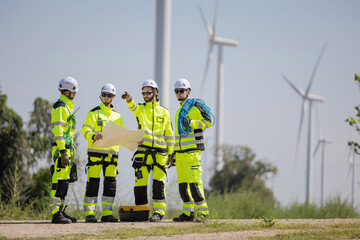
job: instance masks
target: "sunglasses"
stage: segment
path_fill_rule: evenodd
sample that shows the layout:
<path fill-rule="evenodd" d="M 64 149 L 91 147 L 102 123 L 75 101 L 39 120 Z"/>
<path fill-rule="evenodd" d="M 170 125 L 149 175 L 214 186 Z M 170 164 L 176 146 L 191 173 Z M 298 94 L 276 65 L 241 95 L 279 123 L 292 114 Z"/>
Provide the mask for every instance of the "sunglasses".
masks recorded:
<path fill-rule="evenodd" d="M 185 92 L 187 90 L 185 89 L 175 89 L 174 92 L 175 90 L 175 94 L 181 93 L 181 94 Z"/>
<path fill-rule="evenodd" d="M 149 96 L 154 92 L 142 92 L 142 95 L 145 96 Z"/>
<path fill-rule="evenodd" d="M 109 93 L 107 94 L 108 93 L 103 93 L 101 94 L 103 98 L 104 97 L 112 98 L 114 95 Z"/>

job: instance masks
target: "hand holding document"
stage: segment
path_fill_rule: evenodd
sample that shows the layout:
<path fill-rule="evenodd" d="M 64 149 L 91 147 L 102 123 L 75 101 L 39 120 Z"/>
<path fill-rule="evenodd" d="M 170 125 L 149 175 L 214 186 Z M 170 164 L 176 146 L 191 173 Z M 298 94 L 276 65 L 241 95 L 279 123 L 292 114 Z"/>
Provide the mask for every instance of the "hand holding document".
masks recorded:
<path fill-rule="evenodd" d="M 143 129 L 139 130 L 129 130 L 111 121 L 110 120 L 102 132 L 102 139 L 95 141 L 92 145 L 92 146 L 102 148 L 108 148 L 112 146 L 120 146 L 125 147 L 131 151 L 135 151 L 137 147 L 139 142 L 143 139 L 144 131 Z"/>

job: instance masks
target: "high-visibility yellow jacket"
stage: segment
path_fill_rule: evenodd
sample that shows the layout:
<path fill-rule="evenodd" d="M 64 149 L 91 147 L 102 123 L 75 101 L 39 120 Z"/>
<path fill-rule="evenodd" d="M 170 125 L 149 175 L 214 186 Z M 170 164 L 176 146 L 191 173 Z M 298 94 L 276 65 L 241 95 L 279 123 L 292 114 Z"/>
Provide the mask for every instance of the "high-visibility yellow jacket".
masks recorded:
<path fill-rule="evenodd" d="M 140 104 L 136 103 L 133 99 L 131 102 L 127 103 L 129 110 L 134 113 L 136 117 L 138 125 L 138 129 L 144 129 L 144 139 L 143 144 L 138 147 L 138 151 L 144 148 L 151 148 L 171 155 L 174 150 L 174 135 L 169 112 L 165 107 L 161 106 L 159 101 L 155 102 L 151 102 Z"/>
<path fill-rule="evenodd" d="M 113 111 L 113 106 L 107 107 L 101 102 L 101 104 L 89 111 L 85 120 L 83 124 L 82 131 L 83 136 L 88 140 L 88 155 L 103 155 L 101 156 L 109 155 L 113 156 L 117 158 L 119 153 L 119 146 L 113 146 L 109 148 L 98 148 L 92 146 L 96 133 L 101 133 L 109 121 L 112 121 L 118 125 L 123 126 L 123 120 L 120 114 L 114 110 Z"/>
<path fill-rule="evenodd" d="M 53 105 L 51 116 L 51 122 L 53 125 L 52 132 L 54 136 L 52 143 L 52 145 L 57 147 L 60 151 L 71 148 L 66 142 L 64 136 L 64 134 L 68 132 L 68 136 L 73 140 L 74 136 L 76 125 L 74 118 L 70 118 L 74 110 L 73 101 L 67 98 L 61 94 L 58 101 Z M 69 130 L 70 127 L 70 132 Z"/>
<path fill-rule="evenodd" d="M 190 126 L 192 127 L 193 131 L 189 133 L 187 137 L 181 137 L 178 132 L 178 122 L 179 112 L 183 104 L 184 103 L 180 103 L 180 107 L 177 112 L 175 116 L 175 146 L 174 148 L 175 152 L 183 152 L 197 150 L 205 151 L 204 138 L 203 133 L 206 128 L 210 128 L 212 126 L 210 117 L 208 114 L 199 103 L 195 103 L 195 105 L 189 109 L 187 117 L 190 121 Z"/>

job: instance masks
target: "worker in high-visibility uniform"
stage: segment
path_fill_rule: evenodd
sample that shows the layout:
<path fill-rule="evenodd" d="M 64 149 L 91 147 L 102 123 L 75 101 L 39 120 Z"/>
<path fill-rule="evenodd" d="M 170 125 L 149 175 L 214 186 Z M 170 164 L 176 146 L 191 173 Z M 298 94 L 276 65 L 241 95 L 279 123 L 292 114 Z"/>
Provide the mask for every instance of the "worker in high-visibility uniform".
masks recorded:
<path fill-rule="evenodd" d="M 174 136 L 169 111 L 165 107 L 161 106 L 158 98 L 159 90 L 155 80 L 146 80 L 142 85 L 142 93 L 145 103 L 141 104 L 136 103 L 132 98 L 129 93 L 126 93 L 126 101 L 129 109 L 136 117 L 139 129 L 145 129 L 143 140 L 138 147 L 133 159 L 133 166 L 135 170 L 135 183 L 134 192 L 136 205 L 144 205 L 148 203 L 147 192 L 148 178 L 151 171 L 153 179 L 153 213 L 149 220 L 152 222 L 160 222 L 164 215 L 166 210 L 165 182 L 166 172 L 166 166 L 168 159 L 173 154 L 174 142 Z"/>
<path fill-rule="evenodd" d="M 52 183 L 50 209 L 52 214 L 52 223 L 58 223 L 63 224 L 68 223 L 77 222 L 77 219 L 69 216 L 64 212 L 65 208 L 64 203 L 68 190 L 70 181 L 70 172 L 73 165 L 74 147 L 74 136 L 76 125 L 75 117 L 73 111 L 74 107 L 73 104 L 73 100 L 78 90 L 79 90 L 77 81 L 71 77 L 63 77 L 58 84 L 58 89 L 61 93 L 60 97 L 53 106 L 51 114 L 51 122 L 53 125 L 52 132 L 54 136 L 52 143 L 52 157 L 54 164 L 52 167 Z"/>
<path fill-rule="evenodd" d="M 96 141 L 102 139 L 102 132 L 109 121 L 111 121 L 123 127 L 123 120 L 120 114 L 113 109 L 112 101 L 114 100 L 116 94 L 116 90 L 114 85 L 110 83 L 106 83 L 102 88 L 100 97 L 101 101 L 100 105 L 90 110 L 83 124 L 82 131 L 83 136 L 87 139 L 88 145 L 87 182 L 83 206 L 86 219 L 85 221 L 91 223 L 96 223 L 97 221 L 95 214 L 97 204 L 100 179 L 100 173 L 103 169 L 103 192 L 101 201 L 102 213 L 101 222 L 116 222 L 119 220 L 112 215 L 112 208 L 116 193 L 116 181 L 118 160 L 119 146 L 113 146 L 109 148 L 101 148 L 93 147 L 92 144 Z"/>
<path fill-rule="evenodd" d="M 187 136 L 181 136 L 178 130 L 180 126 L 178 122 L 179 118 L 179 113 L 184 104 L 188 100 L 191 90 L 191 86 L 189 81 L 185 79 L 180 79 L 175 82 L 174 88 L 177 99 L 180 103 L 180 107 L 175 116 L 175 144 L 174 151 L 175 155 L 173 163 L 177 169 L 177 181 L 179 185 L 179 192 L 183 202 L 182 214 L 172 220 L 176 222 L 193 221 L 196 219 L 200 221 L 208 218 L 209 212 L 205 197 L 201 178 L 202 174 L 201 163 L 201 151 L 205 150 L 203 130 L 212 126 L 211 119 L 209 115 L 200 104 L 196 103 L 191 108 L 187 110 L 186 118 L 184 118 L 182 124 L 189 127 L 192 129 Z"/>

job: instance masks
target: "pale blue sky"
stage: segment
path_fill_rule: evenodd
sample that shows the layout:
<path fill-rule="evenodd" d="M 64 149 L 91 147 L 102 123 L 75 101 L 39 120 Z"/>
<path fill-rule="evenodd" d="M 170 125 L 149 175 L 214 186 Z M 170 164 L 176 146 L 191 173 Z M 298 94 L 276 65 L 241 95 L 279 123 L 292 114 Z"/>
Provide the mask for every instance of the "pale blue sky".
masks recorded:
<path fill-rule="evenodd" d="M 355 73 L 360 73 L 360 0 L 304 0 L 300 1 L 272 0 L 221 0 L 218 15 L 218 35 L 240 41 L 238 48 L 224 48 L 225 76 L 225 102 L 224 143 L 234 145 L 247 145 L 257 154 L 258 158 L 274 163 L 279 171 L 272 183 L 276 198 L 285 204 L 295 200 L 304 201 L 305 189 L 305 136 L 303 131 L 297 164 L 295 169 L 295 147 L 300 115 L 301 99 L 282 78 L 283 73 L 299 87 L 305 89 L 321 48 L 327 42 L 327 48 L 320 63 L 311 92 L 325 97 L 325 102 L 317 105 L 319 120 L 324 136 L 332 140 L 332 144 L 326 147 L 326 197 L 340 193 L 343 198 L 350 198 L 351 179 L 348 175 L 348 148 L 345 142 L 350 139 L 358 140 L 358 136 L 343 120 L 354 113 L 353 107 L 359 103 L 359 91 L 353 80 Z M 35 98 L 39 96 L 54 102 L 58 97 L 57 84 L 62 76 L 73 76 L 79 81 L 80 90 L 75 100 L 75 106 L 81 106 L 77 118 L 79 131 L 88 111 L 99 103 L 98 97 L 101 86 L 108 81 L 114 83 L 119 93 L 128 90 L 136 100 L 142 101 L 140 85 L 143 81 L 154 76 L 155 16 L 155 0 L 131 1 L 116 0 L 102 1 L 38 1 L 0 0 L 0 83 L 3 93 L 8 94 L 8 105 L 27 120 Z M 186 77 L 193 86 L 192 97 L 198 97 L 208 46 L 208 37 L 198 9 L 200 4 L 208 21 L 213 22 L 215 0 L 172 0 L 171 77 L 171 87 L 178 78 Z M 121 152 L 119 184 L 124 189 L 119 197 L 132 193 L 133 179 L 130 160 L 132 153 L 125 148 Z M 202 97 L 215 113 L 215 91 L 216 61 L 210 65 L 209 77 Z M 137 128 L 135 118 L 127 109 L 123 100 L 118 97 L 113 105 L 123 115 L 125 126 L 131 129 Z M 313 200 L 318 202 L 320 197 L 320 154 L 313 161 Z M 208 151 L 211 156 L 215 131 L 214 127 L 207 132 L 209 142 Z M 172 117 L 179 106 L 171 90 L 171 104 L 170 109 Z M 84 156 L 86 151 L 85 142 L 81 136 L 82 148 L 79 149 Z M 313 149 L 317 140 L 315 127 Z M 356 197 L 356 203 L 359 208 L 360 197 Z M 211 166 L 211 158 L 206 167 Z M 359 184 L 355 190 L 360 191 Z M 174 175 L 174 169 L 169 173 Z"/>

